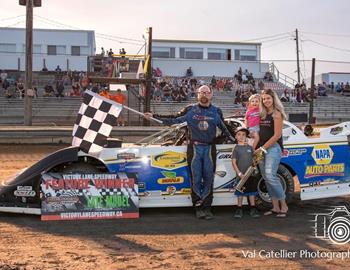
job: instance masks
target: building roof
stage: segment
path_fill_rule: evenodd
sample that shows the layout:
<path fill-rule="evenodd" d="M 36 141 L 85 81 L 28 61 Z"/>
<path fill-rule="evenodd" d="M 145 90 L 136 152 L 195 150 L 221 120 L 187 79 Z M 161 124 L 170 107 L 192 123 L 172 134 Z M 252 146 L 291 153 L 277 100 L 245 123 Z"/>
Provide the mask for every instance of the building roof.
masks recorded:
<path fill-rule="evenodd" d="M 81 30 L 63 29 L 55 29 L 37 28 L 33 28 L 33 31 L 37 31 L 56 32 L 94 32 L 94 30 Z M 0 27 L 0 30 L 20 30 L 25 31 L 25 28 L 7 27 Z"/>
<path fill-rule="evenodd" d="M 211 44 L 223 44 L 232 45 L 236 44 L 243 45 L 261 45 L 261 43 L 249 42 L 240 42 L 222 41 L 212 41 L 194 40 L 179 40 L 161 39 L 152 39 L 153 42 L 160 42 L 179 43 L 192 43 Z"/>

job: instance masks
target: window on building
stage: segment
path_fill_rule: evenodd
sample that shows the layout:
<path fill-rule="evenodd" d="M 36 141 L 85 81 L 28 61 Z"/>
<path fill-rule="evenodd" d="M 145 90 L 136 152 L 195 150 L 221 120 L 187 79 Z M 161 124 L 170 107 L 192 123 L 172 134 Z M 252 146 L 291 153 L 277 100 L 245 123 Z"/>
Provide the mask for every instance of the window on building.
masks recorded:
<path fill-rule="evenodd" d="M 211 60 L 231 60 L 231 56 L 230 49 L 222 49 L 208 48 L 208 59 Z"/>
<path fill-rule="evenodd" d="M 16 44 L 4 43 L 0 43 L 0 52 L 9 53 L 15 53 L 16 51 Z"/>
<path fill-rule="evenodd" d="M 246 61 L 256 61 L 257 59 L 257 51 L 255 50 L 235 50 L 235 60 Z"/>
<path fill-rule="evenodd" d="M 50 55 L 57 55 L 57 53 L 56 46 L 54 45 L 48 45 L 47 48 L 47 54 Z"/>
<path fill-rule="evenodd" d="M 180 58 L 189 59 L 203 59 L 203 48 L 180 48 Z"/>
<path fill-rule="evenodd" d="M 33 54 L 40 54 L 41 52 L 41 45 L 35 44 L 33 46 Z M 26 46 L 24 43 L 22 47 L 22 52 L 25 53 L 26 51 Z"/>
<path fill-rule="evenodd" d="M 71 55 L 76 56 L 80 56 L 81 52 L 80 51 L 80 46 L 71 46 Z"/>
<path fill-rule="evenodd" d="M 175 58 L 175 47 L 158 47 L 156 46 L 152 48 L 152 57 L 157 58 Z"/>

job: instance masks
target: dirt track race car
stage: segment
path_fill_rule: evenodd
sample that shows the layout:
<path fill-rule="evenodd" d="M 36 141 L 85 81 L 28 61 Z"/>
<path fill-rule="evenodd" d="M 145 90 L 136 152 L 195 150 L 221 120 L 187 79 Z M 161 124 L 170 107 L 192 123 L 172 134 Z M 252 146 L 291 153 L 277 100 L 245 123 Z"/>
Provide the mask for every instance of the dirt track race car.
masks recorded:
<path fill-rule="evenodd" d="M 91 175 L 96 174 L 115 174 L 121 179 L 127 180 L 134 179 L 138 189 L 138 207 L 168 207 L 191 206 L 189 173 L 186 155 L 187 132 L 186 123 L 169 127 L 135 144 L 123 144 L 119 141 L 111 139 L 101 153 L 97 157 L 86 154 L 76 147 L 69 147 L 58 151 L 49 155 L 0 185 L 0 211 L 20 213 L 41 214 L 41 210 L 43 198 L 49 195 L 42 190 L 43 174 L 66 174 L 70 175 L 79 174 Z M 278 171 L 278 175 L 286 193 L 287 200 L 291 200 L 296 186 L 300 186 L 300 198 L 304 200 L 340 196 L 350 194 L 350 122 L 346 122 L 320 129 L 319 136 L 306 136 L 297 126 L 285 120 L 283 131 L 284 147 L 283 156 Z M 231 155 L 233 144 L 228 144 L 219 136 L 217 140 L 217 163 L 214 184 L 214 206 L 235 204 L 236 199 L 231 187 L 236 176 L 231 164 Z M 261 176 L 258 185 L 258 205 L 266 207 L 270 205 L 270 199 L 263 180 Z M 239 119 L 229 118 L 224 121 L 232 133 L 242 123 Z M 56 183 L 55 195 L 71 196 L 67 193 L 61 195 Z M 108 191 L 109 186 L 104 186 L 104 192 Z"/>

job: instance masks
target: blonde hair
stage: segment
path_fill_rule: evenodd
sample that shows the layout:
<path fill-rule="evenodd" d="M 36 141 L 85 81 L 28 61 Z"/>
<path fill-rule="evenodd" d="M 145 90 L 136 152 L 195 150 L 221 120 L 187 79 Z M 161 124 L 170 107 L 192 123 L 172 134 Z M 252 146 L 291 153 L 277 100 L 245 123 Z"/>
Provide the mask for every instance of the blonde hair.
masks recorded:
<path fill-rule="evenodd" d="M 273 100 L 273 117 L 276 112 L 280 112 L 282 116 L 283 121 L 284 120 L 287 118 L 286 115 L 284 108 L 284 107 L 277 94 L 273 90 L 269 89 L 262 91 L 261 95 L 266 94 L 271 96 Z M 260 115 L 261 119 L 265 119 L 267 115 L 267 110 L 263 102 L 261 102 L 260 111 Z"/>

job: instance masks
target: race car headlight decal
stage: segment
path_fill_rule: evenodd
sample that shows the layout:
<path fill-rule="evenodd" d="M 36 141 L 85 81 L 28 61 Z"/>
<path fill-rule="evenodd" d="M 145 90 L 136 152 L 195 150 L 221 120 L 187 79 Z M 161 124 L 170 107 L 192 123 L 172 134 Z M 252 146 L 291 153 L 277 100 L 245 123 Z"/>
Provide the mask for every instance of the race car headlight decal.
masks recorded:
<path fill-rule="evenodd" d="M 217 171 L 216 174 L 220 177 L 225 177 L 227 173 L 224 171 Z"/>

